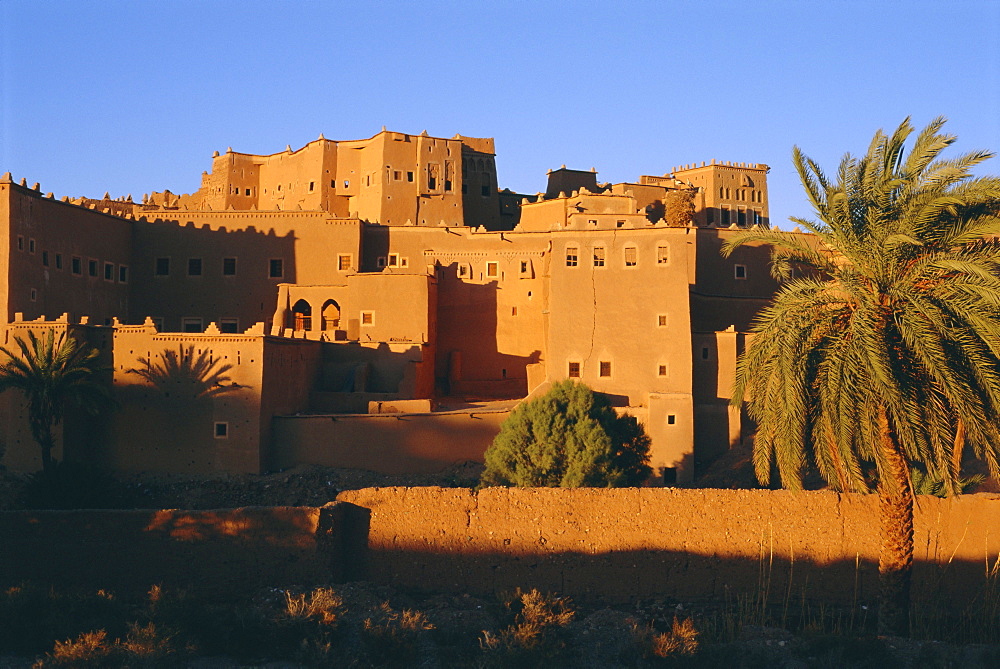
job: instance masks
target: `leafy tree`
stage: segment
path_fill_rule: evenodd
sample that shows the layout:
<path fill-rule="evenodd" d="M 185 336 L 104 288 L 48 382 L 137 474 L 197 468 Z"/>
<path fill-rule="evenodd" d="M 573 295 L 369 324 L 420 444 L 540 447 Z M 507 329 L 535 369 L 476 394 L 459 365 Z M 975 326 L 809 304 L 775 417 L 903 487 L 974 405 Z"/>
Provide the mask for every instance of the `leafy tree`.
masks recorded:
<path fill-rule="evenodd" d="M 907 634 L 909 619 L 909 592 L 913 555 L 913 489 L 909 466 L 917 464 L 950 495 L 960 490 L 962 451 L 969 444 L 997 476 L 1000 444 L 1000 251 L 998 210 L 1000 178 L 972 176 L 970 169 L 993 154 L 979 151 L 946 160 L 938 157 L 956 138 L 939 132 L 945 120 L 939 117 L 918 134 L 908 154 L 904 147 L 913 130 L 908 118 L 889 136 L 879 130 L 864 157 L 844 156 L 833 180 L 796 147 L 792 158 L 818 220 L 790 219 L 814 234 L 810 236 L 754 228 L 727 244 L 724 254 L 749 241 L 772 244 L 772 273 L 785 283 L 771 306 L 762 311 L 753 327 L 754 337 L 738 364 L 734 404 L 746 397 L 758 430 L 753 450 L 757 478 L 767 483 L 775 470 L 784 486 L 799 489 L 807 463 L 812 462 L 831 485 L 842 490 L 869 491 L 873 486 L 879 493 L 882 533 L 879 567 L 882 584 L 878 625 L 883 633 Z"/>
<path fill-rule="evenodd" d="M 583 384 L 567 380 L 555 384 L 545 395 L 519 405 L 502 425 L 499 433 L 485 455 L 486 468 L 481 479 L 481 485 L 536 487 L 617 487 L 638 485 L 650 475 L 652 470 L 648 465 L 650 439 L 634 417 L 617 415 L 606 399 Z"/>
<path fill-rule="evenodd" d="M 100 376 L 107 369 L 100 364 L 98 351 L 92 347 L 81 345 L 73 338 L 62 334 L 57 338 L 51 328 L 40 338 L 29 330 L 27 340 L 18 336 L 13 337 L 19 351 L 0 347 L 7 360 L 0 367 L 0 392 L 12 388 L 22 391 L 27 399 L 29 424 L 33 438 L 40 446 L 44 473 L 52 473 L 55 464 L 51 454 L 54 443 L 53 430 L 61 421 L 68 404 L 75 404 L 90 414 L 96 414 L 102 408 L 111 404 L 110 390 Z"/>

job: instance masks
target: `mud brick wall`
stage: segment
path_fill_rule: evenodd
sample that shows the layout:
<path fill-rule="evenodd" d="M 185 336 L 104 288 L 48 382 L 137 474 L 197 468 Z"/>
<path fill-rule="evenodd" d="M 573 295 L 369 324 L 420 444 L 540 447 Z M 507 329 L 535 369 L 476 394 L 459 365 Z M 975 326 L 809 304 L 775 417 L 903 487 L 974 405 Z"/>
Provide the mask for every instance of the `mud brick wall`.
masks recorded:
<path fill-rule="evenodd" d="M 343 573 L 338 563 L 340 538 L 336 506 L 319 508 L 251 508 L 205 511 L 49 511 L 0 513 L 0 579 L 5 587 L 29 581 L 61 587 L 102 588 L 120 593 L 141 594 L 154 584 L 197 591 L 201 594 L 223 597 L 243 593 L 252 588 L 328 583 L 332 576 Z"/>
<path fill-rule="evenodd" d="M 876 598 L 879 533 L 877 500 L 874 496 L 815 492 L 654 489 L 486 489 L 476 493 L 466 489 L 418 488 L 379 488 L 342 492 L 337 499 L 355 505 L 353 512 L 367 522 L 367 577 L 374 581 L 419 589 L 487 593 L 532 586 L 582 599 L 622 602 L 653 598 L 692 601 L 766 595 L 771 602 L 793 597 L 843 604 L 870 602 Z M 915 594 L 920 597 L 966 603 L 982 590 L 988 570 L 997 562 L 1000 549 L 1000 495 L 978 494 L 947 500 L 921 496 L 917 512 Z"/>

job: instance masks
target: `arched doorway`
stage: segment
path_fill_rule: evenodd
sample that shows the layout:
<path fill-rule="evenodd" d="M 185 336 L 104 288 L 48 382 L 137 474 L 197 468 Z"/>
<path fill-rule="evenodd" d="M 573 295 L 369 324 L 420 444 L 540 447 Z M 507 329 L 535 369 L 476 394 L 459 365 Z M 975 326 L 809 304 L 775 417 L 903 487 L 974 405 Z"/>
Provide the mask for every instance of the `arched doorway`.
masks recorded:
<path fill-rule="evenodd" d="M 339 305 L 335 300 L 329 299 L 323 305 L 321 314 L 322 320 L 322 330 L 327 331 L 339 329 L 341 313 Z"/>
<path fill-rule="evenodd" d="M 310 304 L 302 298 L 293 305 L 291 316 L 292 320 L 292 329 L 295 331 L 310 331 L 312 328 L 312 310 Z"/>

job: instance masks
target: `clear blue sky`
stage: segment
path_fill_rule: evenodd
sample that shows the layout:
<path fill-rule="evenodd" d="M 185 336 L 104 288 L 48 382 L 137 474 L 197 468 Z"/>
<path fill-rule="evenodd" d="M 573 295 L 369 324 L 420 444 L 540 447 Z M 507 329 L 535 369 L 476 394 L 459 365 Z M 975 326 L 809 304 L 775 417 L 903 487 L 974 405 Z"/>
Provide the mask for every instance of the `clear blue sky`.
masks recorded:
<path fill-rule="evenodd" d="M 662 174 L 678 164 L 713 159 L 768 163 L 772 221 L 779 224 L 790 215 L 810 215 L 789 162 L 795 143 L 832 171 L 844 151 L 863 152 L 876 128 L 893 127 L 910 114 L 918 126 L 944 114 L 961 150 L 1000 148 L 1000 0 L 965 2 L 774 1 L 740 2 L 298 2 L 275 0 L 103 1 L 0 0 L 0 168 L 61 196 L 139 195 L 152 190 L 194 191 L 214 149 L 270 154 L 324 136 L 333 139 L 368 138 L 384 126 L 402 132 L 495 137 L 501 185 L 524 193 L 543 190 L 547 168 L 597 168 L 601 181 L 632 181 L 641 174 Z M 1000 173 L 996 158 L 982 171 Z"/>

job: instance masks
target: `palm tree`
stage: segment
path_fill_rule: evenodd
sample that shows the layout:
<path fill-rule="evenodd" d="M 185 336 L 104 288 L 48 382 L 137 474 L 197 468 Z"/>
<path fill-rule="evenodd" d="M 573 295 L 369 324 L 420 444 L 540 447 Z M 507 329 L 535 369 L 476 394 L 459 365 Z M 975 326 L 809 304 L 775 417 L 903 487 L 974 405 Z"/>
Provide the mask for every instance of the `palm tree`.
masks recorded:
<path fill-rule="evenodd" d="M 791 219 L 813 235 L 757 229 L 748 231 L 724 246 L 726 255 L 742 244 L 760 242 L 772 245 L 772 274 L 784 283 L 772 304 L 760 313 L 754 325 L 752 341 L 738 363 L 734 405 L 747 398 L 749 414 L 759 424 L 753 450 L 757 478 L 768 483 L 776 472 L 785 488 L 801 488 L 804 470 L 811 464 L 837 490 L 866 492 L 876 488 L 880 501 L 882 537 L 879 566 L 881 584 L 879 632 L 907 635 L 909 622 L 909 590 L 913 557 L 913 490 L 909 467 L 916 466 L 954 495 L 959 489 L 962 454 L 969 445 L 997 476 L 1000 443 L 1000 255 L 1000 178 L 972 176 L 970 169 L 993 155 L 981 150 L 947 160 L 938 157 L 956 138 L 939 132 L 945 120 L 939 117 L 919 133 L 907 154 L 905 144 L 914 130 L 907 118 L 890 136 L 878 131 L 863 157 L 844 156 L 833 180 L 796 147 L 792 158 L 818 220 Z"/>
<path fill-rule="evenodd" d="M 54 445 L 53 429 L 61 422 L 67 405 L 74 403 L 89 413 L 94 414 L 111 403 L 110 389 L 100 376 L 108 369 L 100 364 L 98 350 L 81 344 L 64 333 L 57 338 L 54 329 L 50 329 L 40 338 L 29 330 L 27 340 L 18 336 L 14 337 L 18 352 L 0 346 L 0 351 L 8 358 L 0 367 L 0 392 L 12 388 L 21 390 L 27 399 L 29 424 L 33 438 L 40 446 L 44 473 L 51 473 L 54 463 L 51 452 Z"/>

